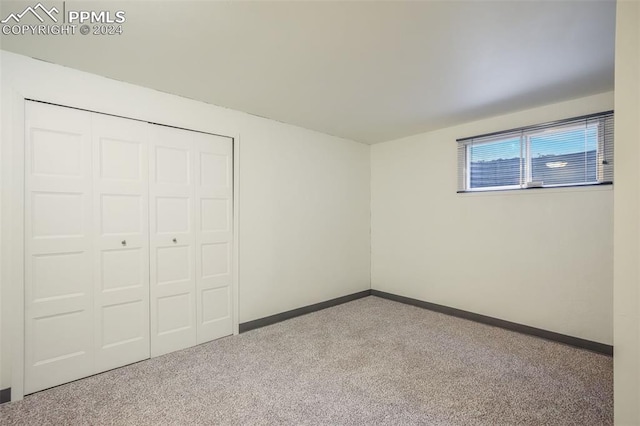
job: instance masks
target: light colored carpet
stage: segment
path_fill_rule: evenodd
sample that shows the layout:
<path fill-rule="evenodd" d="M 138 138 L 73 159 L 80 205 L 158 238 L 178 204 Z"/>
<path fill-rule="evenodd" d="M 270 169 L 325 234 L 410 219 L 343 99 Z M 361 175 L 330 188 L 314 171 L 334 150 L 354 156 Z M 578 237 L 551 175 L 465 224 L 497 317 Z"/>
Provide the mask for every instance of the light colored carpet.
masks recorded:
<path fill-rule="evenodd" d="M 613 363 L 610 357 L 374 297 L 369 297 L 274 325 L 114 370 L 26 397 L 23 402 L 0 405 L 0 424 L 93 424 L 181 424 L 260 425 L 264 424 L 397 425 L 431 424 L 436 425 L 605 425 L 613 423 Z"/>

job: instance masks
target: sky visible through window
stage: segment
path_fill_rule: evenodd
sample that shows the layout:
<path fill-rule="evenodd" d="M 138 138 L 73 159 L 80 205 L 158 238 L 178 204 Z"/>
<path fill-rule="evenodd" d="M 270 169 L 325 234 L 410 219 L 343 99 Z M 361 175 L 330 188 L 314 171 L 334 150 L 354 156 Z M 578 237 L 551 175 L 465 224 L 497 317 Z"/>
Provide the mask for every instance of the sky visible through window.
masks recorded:
<path fill-rule="evenodd" d="M 555 132 L 538 134 L 530 136 L 531 157 L 534 158 L 552 155 L 561 155 L 593 151 L 597 150 L 597 127 L 593 126 L 588 128 L 577 128 Z M 503 140 L 471 146 L 471 162 L 476 162 L 491 161 L 501 159 L 511 159 L 520 157 L 520 136 Z"/>

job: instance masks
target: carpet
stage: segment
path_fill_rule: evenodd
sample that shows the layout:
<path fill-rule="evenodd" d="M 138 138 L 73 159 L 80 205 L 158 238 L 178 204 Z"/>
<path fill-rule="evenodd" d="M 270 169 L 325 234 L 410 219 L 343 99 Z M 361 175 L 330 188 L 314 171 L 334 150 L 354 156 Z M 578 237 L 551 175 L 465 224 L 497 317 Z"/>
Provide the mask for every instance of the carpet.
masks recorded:
<path fill-rule="evenodd" d="M 65 424 L 180 425 L 192 424 L 255 425 L 295 424 L 300 425 L 613 425 L 613 361 L 610 357 L 565 345 L 371 296 L 283 322 L 120 368 L 28 396 L 23 401 L 0 405 L 0 424 L 57 425 Z"/>

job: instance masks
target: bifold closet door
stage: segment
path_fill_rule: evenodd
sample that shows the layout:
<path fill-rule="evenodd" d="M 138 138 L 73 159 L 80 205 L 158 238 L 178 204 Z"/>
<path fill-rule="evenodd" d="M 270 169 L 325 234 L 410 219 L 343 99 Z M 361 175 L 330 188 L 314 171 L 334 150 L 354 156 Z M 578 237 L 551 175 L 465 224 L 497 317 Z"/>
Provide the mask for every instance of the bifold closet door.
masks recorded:
<path fill-rule="evenodd" d="M 149 354 L 148 170 L 146 133 L 148 124 L 58 106 L 26 102 L 25 157 L 25 392 L 30 393 L 147 358 Z"/>
<path fill-rule="evenodd" d="M 25 392 L 30 393 L 114 368 L 232 334 L 233 168 L 233 139 L 41 103 L 27 101 L 25 115 Z"/>
<path fill-rule="evenodd" d="M 153 126 L 150 136 L 150 183 L 149 187 L 150 205 L 149 221 L 150 225 L 151 331 L 151 357 L 196 345 L 196 304 L 194 204 L 195 190 L 194 144 L 191 139 L 191 132 L 162 126 Z"/>
<path fill-rule="evenodd" d="M 94 374 L 93 349 L 93 240 L 91 128 L 90 113 L 38 103 L 27 102 L 25 113 L 25 343 L 25 392 L 29 393 Z"/>
<path fill-rule="evenodd" d="M 208 134 L 193 133 L 192 137 L 196 154 L 195 171 L 196 227 L 196 276 L 197 298 L 197 342 L 201 343 L 229 335 L 233 333 L 232 318 L 232 270 L 233 236 L 232 209 L 233 179 L 232 175 L 233 165 L 233 150 L 232 139 Z"/>
<path fill-rule="evenodd" d="M 232 205 L 232 191 L 233 144 L 230 138 L 159 126 L 152 133 L 150 165 L 151 319 L 151 355 L 155 356 L 233 334 L 232 319 Z"/>
<path fill-rule="evenodd" d="M 150 125 L 136 121 L 93 113 L 92 120 L 94 187 L 93 185 L 95 250 L 94 259 L 95 287 L 94 298 L 95 316 L 94 331 L 95 371 L 103 371 L 150 357 L 149 336 L 149 269 L 148 184 L 148 133 Z"/>

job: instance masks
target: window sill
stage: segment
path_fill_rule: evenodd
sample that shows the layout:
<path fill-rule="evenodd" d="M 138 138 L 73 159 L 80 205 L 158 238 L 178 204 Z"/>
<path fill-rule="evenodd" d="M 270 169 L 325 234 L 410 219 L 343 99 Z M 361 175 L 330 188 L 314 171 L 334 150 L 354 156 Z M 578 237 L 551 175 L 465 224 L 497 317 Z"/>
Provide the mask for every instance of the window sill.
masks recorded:
<path fill-rule="evenodd" d="M 599 190 L 613 190 L 613 185 L 612 181 L 603 183 L 580 185 L 555 186 L 545 187 L 518 188 L 500 189 L 494 189 L 470 191 L 457 191 L 457 193 L 466 195 L 470 194 L 477 195 L 505 195 L 505 193 L 512 194 L 521 194 L 533 192 L 539 194 L 563 192 L 581 192 Z"/>

